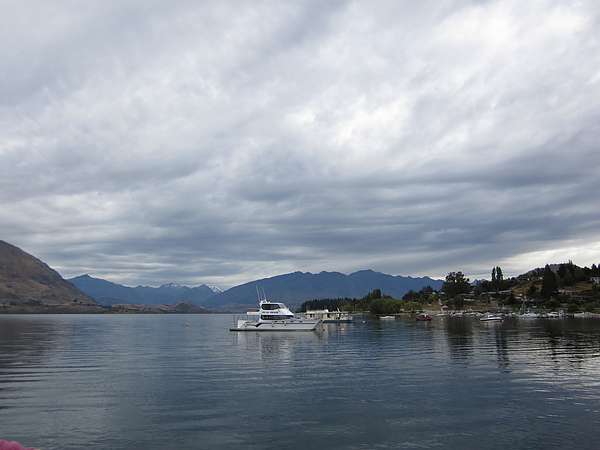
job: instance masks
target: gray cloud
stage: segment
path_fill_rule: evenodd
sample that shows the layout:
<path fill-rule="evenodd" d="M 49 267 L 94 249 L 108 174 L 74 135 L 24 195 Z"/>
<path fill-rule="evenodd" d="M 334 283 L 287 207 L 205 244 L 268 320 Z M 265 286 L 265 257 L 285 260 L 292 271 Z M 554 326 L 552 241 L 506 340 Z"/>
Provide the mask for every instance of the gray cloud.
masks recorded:
<path fill-rule="evenodd" d="M 172 2 L 62 2 L 21 1 L 3 6 L 0 35 L 5 44 L 0 51 L 0 230 L 3 238 L 43 259 L 67 277 L 86 273 L 126 284 L 209 283 L 227 287 L 253 279 L 297 270 L 349 272 L 367 267 L 393 274 L 442 276 L 459 269 L 473 277 L 487 276 L 490 268 L 501 263 L 506 274 L 516 275 L 544 263 L 572 259 L 583 266 L 599 262 L 598 215 L 595 197 L 600 188 L 599 115 L 600 53 L 597 40 L 600 6 L 590 0 L 571 4 L 549 0 L 532 3 L 514 1 L 390 2 Z"/>

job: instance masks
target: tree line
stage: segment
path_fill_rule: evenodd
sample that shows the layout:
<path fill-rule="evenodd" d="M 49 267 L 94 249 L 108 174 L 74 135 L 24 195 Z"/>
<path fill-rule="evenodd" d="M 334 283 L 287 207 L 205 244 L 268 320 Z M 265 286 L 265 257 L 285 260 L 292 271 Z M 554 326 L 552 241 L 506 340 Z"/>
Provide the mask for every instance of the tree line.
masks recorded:
<path fill-rule="evenodd" d="M 578 297 L 570 296 L 562 291 L 581 282 L 589 281 L 591 277 L 600 277 L 600 267 L 594 263 L 590 268 L 580 267 L 570 261 L 553 267 L 547 265 L 543 268 L 539 268 L 517 277 L 505 279 L 501 266 L 494 266 L 491 271 L 491 280 L 481 280 L 473 284 L 461 271 L 449 272 L 440 290 L 436 291 L 431 286 L 427 286 L 418 291 L 410 290 L 400 299 L 395 299 L 376 289 L 360 299 L 353 298 L 321 299 L 304 302 L 298 312 L 327 309 L 331 311 L 338 310 L 348 312 L 371 312 L 372 314 L 383 315 L 414 311 L 423 311 L 424 305 L 443 304 L 455 309 L 461 309 L 467 300 L 489 301 L 494 298 L 503 306 L 514 306 L 523 301 L 515 296 L 513 289 L 525 286 L 526 298 L 533 299 L 551 309 L 565 307 L 571 312 L 581 309 L 588 311 L 600 311 L 600 285 L 596 284 L 585 290 Z"/>
<path fill-rule="evenodd" d="M 320 310 L 327 309 L 331 311 L 339 310 L 346 312 L 370 312 L 377 315 L 394 314 L 409 311 L 422 311 L 424 305 L 436 301 L 437 295 L 435 290 L 431 286 L 427 286 L 417 292 L 411 290 L 400 299 L 395 299 L 388 295 L 382 293 L 381 289 L 376 289 L 362 298 L 358 299 L 345 298 L 312 300 L 304 302 L 297 312 L 305 312 L 308 310 Z"/>

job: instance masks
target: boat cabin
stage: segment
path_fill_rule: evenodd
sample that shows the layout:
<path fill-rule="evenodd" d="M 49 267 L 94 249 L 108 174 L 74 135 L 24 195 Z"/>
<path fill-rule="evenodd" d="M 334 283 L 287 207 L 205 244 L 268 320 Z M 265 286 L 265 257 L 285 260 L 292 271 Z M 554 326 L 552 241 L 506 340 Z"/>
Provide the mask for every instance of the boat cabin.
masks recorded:
<path fill-rule="evenodd" d="M 280 303 L 261 303 L 260 306 L 262 310 L 269 311 L 282 309 L 286 308 L 284 304 Z"/>
<path fill-rule="evenodd" d="M 293 318 L 294 314 L 282 303 L 274 302 L 261 301 L 259 305 L 261 307 L 258 309 L 248 309 L 247 312 L 248 315 L 263 320 L 273 321 L 278 320 L 285 320 Z"/>

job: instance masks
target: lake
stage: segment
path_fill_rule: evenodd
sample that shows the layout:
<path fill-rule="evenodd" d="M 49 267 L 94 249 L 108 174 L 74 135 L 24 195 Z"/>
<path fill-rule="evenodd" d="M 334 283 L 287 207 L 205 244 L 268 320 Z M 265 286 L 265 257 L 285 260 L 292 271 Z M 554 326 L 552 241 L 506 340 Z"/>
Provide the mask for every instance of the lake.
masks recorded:
<path fill-rule="evenodd" d="M 232 315 L 0 315 L 0 439 L 17 440 L 24 445 L 44 449 L 137 449 L 216 448 L 274 449 L 499 448 L 600 448 L 600 319 L 529 319 L 507 318 L 503 323 L 481 324 L 477 318 L 436 318 L 431 322 L 417 322 L 409 316 L 383 322 L 364 315 L 351 324 L 324 324 L 322 332 L 273 333 L 229 332 Z"/>

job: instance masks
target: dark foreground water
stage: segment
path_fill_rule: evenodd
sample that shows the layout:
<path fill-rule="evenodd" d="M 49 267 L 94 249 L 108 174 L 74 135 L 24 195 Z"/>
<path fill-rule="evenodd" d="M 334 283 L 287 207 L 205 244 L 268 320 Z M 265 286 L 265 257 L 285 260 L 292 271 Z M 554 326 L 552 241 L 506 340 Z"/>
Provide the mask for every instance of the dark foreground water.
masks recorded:
<path fill-rule="evenodd" d="M 325 325 L 322 333 L 229 333 L 230 315 L 32 315 L 28 316 L 0 316 L 0 439 L 15 440 L 40 449 L 213 449 L 217 448 L 276 449 L 473 448 L 598 448 L 600 444 L 600 319 L 512 319 L 483 326 L 476 318 L 436 318 L 432 323 L 419 323 L 408 317 L 387 322 L 361 318 L 353 324 Z"/>

